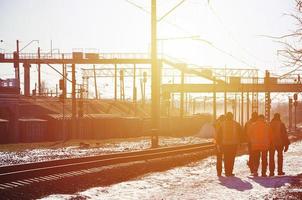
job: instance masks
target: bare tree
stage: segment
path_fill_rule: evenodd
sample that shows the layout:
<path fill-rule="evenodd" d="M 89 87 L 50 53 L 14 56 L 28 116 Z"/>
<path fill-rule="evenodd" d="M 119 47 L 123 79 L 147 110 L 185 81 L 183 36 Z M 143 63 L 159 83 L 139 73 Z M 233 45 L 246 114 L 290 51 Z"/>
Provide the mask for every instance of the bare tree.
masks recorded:
<path fill-rule="evenodd" d="M 295 69 L 291 72 L 295 71 L 301 67 L 302 67 L 302 0 L 295 0 L 296 2 L 296 8 L 294 13 L 288 14 L 291 17 L 296 21 L 296 29 L 290 33 L 279 37 L 275 37 L 273 38 L 278 40 L 276 41 L 284 45 L 284 47 L 282 50 L 278 50 L 278 55 L 280 55 L 286 66 L 295 67 Z"/>

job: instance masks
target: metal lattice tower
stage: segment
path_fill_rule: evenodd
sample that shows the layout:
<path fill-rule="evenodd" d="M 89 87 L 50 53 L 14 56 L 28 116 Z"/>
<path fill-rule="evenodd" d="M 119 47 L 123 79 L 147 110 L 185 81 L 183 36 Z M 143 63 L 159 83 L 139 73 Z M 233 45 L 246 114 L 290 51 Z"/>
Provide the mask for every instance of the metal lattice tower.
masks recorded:
<path fill-rule="evenodd" d="M 252 112 L 258 112 L 258 92 L 254 92 L 253 90 L 252 95 Z M 254 77 L 252 80 L 252 82 L 254 85 L 258 84 L 258 77 Z"/>
<path fill-rule="evenodd" d="M 265 92 L 265 118 L 268 123 L 270 120 L 270 113 L 271 105 L 270 92 Z"/>
<path fill-rule="evenodd" d="M 264 84 L 266 88 L 267 88 L 265 94 L 265 118 L 268 123 L 270 120 L 270 114 L 271 104 L 270 91 L 269 93 L 268 89 L 270 85 L 270 74 L 268 70 L 267 69 L 265 73 Z"/>

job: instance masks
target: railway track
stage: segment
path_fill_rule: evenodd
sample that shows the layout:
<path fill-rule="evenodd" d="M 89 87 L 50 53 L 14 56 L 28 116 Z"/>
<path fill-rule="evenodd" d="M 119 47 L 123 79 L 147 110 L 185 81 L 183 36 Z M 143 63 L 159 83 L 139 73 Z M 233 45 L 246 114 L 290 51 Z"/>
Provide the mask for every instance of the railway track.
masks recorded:
<path fill-rule="evenodd" d="M 193 153 L 213 149 L 214 147 L 213 143 L 209 142 L 207 143 L 175 146 L 173 147 L 164 147 L 139 151 L 118 153 L 85 157 L 56 160 L 41 162 L 13 165 L 0 167 L 0 190 L 5 190 L 31 184 L 35 182 L 52 181 L 69 177 L 83 175 L 91 173 L 95 173 L 101 171 L 103 167 L 112 165 L 132 162 L 165 157 L 189 153 Z"/>

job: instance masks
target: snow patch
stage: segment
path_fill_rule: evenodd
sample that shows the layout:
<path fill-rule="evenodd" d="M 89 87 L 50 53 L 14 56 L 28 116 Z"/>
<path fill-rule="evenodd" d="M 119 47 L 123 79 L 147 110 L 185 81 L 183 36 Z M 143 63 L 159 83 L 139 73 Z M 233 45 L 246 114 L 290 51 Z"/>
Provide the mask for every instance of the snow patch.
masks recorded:
<path fill-rule="evenodd" d="M 89 199 L 114 199 L 118 200 L 133 199 L 256 199 L 263 199 L 268 194 L 288 186 L 296 175 L 301 173 L 302 159 L 301 160 L 302 142 L 296 142 L 290 146 L 290 150 L 284 154 L 284 166 L 285 176 L 248 178 L 249 172 L 246 163 L 248 158 L 247 155 L 240 156 L 236 158 L 234 170 L 236 177 L 216 177 L 215 157 L 210 157 L 201 161 L 185 166 L 173 169 L 163 172 L 152 173 L 139 178 L 139 179 L 120 183 L 105 187 L 95 187 L 74 195 L 79 197 L 83 196 Z M 52 195 L 46 198 L 57 199 L 62 199 L 60 195 Z M 73 194 L 70 198 L 74 198 Z"/>

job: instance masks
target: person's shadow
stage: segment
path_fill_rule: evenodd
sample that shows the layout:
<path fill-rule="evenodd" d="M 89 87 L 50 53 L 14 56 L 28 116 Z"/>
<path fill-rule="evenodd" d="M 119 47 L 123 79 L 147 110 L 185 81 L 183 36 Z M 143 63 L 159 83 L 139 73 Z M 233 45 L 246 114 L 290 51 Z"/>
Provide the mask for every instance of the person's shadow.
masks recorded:
<path fill-rule="evenodd" d="M 291 183 L 295 177 L 296 176 L 276 176 L 274 177 L 264 177 L 266 178 L 260 177 L 256 177 L 250 178 L 254 181 L 264 187 L 269 188 L 278 188 L 283 186 L 287 183 Z"/>
<path fill-rule="evenodd" d="M 235 189 L 239 191 L 243 191 L 252 189 L 253 188 L 252 184 L 247 181 L 244 181 L 237 177 L 219 177 L 220 184 L 226 187 L 231 189 Z"/>

